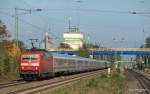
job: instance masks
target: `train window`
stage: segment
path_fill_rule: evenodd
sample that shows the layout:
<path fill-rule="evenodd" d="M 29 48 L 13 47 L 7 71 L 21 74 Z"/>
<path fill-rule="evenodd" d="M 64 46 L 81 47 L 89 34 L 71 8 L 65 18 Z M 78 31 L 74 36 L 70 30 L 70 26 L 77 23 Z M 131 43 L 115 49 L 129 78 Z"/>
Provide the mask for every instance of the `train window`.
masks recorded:
<path fill-rule="evenodd" d="M 31 60 L 37 60 L 39 58 L 31 57 Z"/>
<path fill-rule="evenodd" d="M 25 61 L 29 61 L 30 60 L 30 56 L 22 56 L 22 60 Z"/>
<path fill-rule="evenodd" d="M 58 60 L 60 59 L 55 58 L 54 57 L 54 62 L 57 63 L 61 62 Z"/>
<path fill-rule="evenodd" d="M 22 58 L 23 61 L 31 61 L 29 60 L 34 61 L 38 60 L 38 55 L 23 55 Z"/>
<path fill-rule="evenodd" d="M 58 58 L 54 58 L 54 60 L 55 64 L 64 65 L 65 61 L 66 63 L 65 59 Z"/>
<path fill-rule="evenodd" d="M 31 60 L 34 61 L 38 60 L 38 56 L 37 55 L 33 55 L 32 57 L 31 55 Z"/>
<path fill-rule="evenodd" d="M 70 64 L 74 64 L 75 62 L 75 60 L 68 60 L 69 65 Z"/>
<path fill-rule="evenodd" d="M 35 61 L 33 60 L 38 60 L 38 58 L 36 57 L 31 57 L 31 60 Z"/>

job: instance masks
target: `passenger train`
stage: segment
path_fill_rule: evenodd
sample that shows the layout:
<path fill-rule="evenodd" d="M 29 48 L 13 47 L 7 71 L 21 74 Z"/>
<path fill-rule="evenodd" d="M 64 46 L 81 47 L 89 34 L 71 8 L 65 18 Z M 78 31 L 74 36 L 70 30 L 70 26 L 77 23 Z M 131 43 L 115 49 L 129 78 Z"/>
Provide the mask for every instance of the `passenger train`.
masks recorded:
<path fill-rule="evenodd" d="M 29 78 L 34 79 L 38 79 L 50 77 L 53 77 L 58 74 L 73 73 L 89 71 L 101 69 L 103 69 L 111 66 L 111 63 L 107 61 L 99 60 L 92 59 L 75 56 L 68 55 L 62 54 L 53 53 L 46 51 L 36 51 L 29 50 L 22 52 L 22 53 L 20 57 L 19 65 L 19 69 L 20 77 L 24 79 L 28 79 Z"/>

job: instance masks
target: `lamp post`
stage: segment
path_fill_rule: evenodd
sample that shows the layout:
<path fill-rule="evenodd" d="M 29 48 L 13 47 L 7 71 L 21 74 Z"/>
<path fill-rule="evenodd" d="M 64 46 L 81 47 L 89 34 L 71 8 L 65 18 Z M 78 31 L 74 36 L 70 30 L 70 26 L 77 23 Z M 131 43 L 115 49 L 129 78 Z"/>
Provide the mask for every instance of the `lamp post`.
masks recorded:
<path fill-rule="evenodd" d="M 118 61 L 117 60 L 117 51 L 115 51 L 114 55 L 115 53 L 114 62 Z M 113 41 L 116 41 L 116 38 L 113 38 Z"/>
<path fill-rule="evenodd" d="M 121 73 L 123 77 L 124 69 L 124 65 L 122 57 L 121 58 L 121 62 L 122 60 L 121 64 L 120 69 L 121 67 L 120 71 L 121 69 Z M 123 43 L 125 40 L 123 37 L 120 41 L 120 43 Z M 122 50 L 120 55 L 124 54 L 123 53 Z"/>
<path fill-rule="evenodd" d="M 79 29 L 80 23 L 80 14 L 79 9 L 80 11 L 80 4 L 84 1 L 80 0 L 75 1 L 77 2 L 77 8 L 76 9 L 77 13 L 76 17 L 77 15 L 77 26 Z"/>
<path fill-rule="evenodd" d="M 133 14 L 150 14 L 150 12 L 141 12 L 140 12 L 133 11 L 129 13 Z"/>
<path fill-rule="evenodd" d="M 14 34 L 15 38 L 15 41 L 18 48 L 18 16 L 20 15 L 27 14 L 31 14 L 31 11 L 42 11 L 42 9 L 36 9 L 30 10 L 32 9 L 27 9 L 15 8 L 15 16 L 14 14 L 15 22 L 15 36 Z M 19 11 L 20 11 L 20 12 L 19 13 Z M 21 11 L 22 11 L 22 12 L 21 13 Z"/>
<path fill-rule="evenodd" d="M 113 41 L 120 42 L 118 43 L 123 43 L 125 39 L 123 38 L 120 39 L 122 40 L 118 40 L 115 38 L 113 38 Z M 115 62 L 117 59 L 117 51 L 115 51 Z M 122 54 L 122 50 L 120 54 L 121 56 Z"/>
<path fill-rule="evenodd" d="M 121 71 L 122 74 L 124 70 L 123 67 L 123 63 L 124 62 L 120 61 L 120 66 L 119 67 Z M 116 41 L 120 43 L 123 43 L 125 39 L 123 38 L 120 39 L 122 40 L 117 41 L 116 38 L 113 38 L 113 41 Z M 117 61 L 117 51 L 115 51 L 115 61 Z M 120 55 L 121 56 L 123 54 L 121 50 Z"/>
<path fill-rule="evenodd" d="M 47 49 L 48 36 L 48 32 L 45 32 L 45 36 L 44 40 L 45 44 L 45 49 Z"/>

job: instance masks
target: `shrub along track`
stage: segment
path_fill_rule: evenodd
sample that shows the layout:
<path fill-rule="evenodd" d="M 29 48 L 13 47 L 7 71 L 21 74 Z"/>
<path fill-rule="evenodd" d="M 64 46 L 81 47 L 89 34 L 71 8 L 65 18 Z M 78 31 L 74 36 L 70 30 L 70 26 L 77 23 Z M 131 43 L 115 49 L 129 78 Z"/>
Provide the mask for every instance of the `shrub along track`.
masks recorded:
<path fill-rule="evenodd" d="M 61 87 L 65 85 L 73 83 L 81 80 L 82 79 L 88 78 L 90 77 L 97 76 L 99 74 L 106 72 L 106 68 L 105 70 L 99 70 L 90 72 L 84 73 L 73 75 L 62 77 L 58 77 L 58 79 L 56 78 L 57 79 L 56 81 L 54 77 L 54 79 L 47 80 L 46 83 L 42 83 L 46 81 L 41 81 L 40 84 L 34 85 L 36 86 L 29 87 L 25 87 L 14 91 L 8 92 L 6 93 L 9 94 L 30 94 L 37 93 L 41 91 L 43 91 L 49 89 L 53 89 Z"/>

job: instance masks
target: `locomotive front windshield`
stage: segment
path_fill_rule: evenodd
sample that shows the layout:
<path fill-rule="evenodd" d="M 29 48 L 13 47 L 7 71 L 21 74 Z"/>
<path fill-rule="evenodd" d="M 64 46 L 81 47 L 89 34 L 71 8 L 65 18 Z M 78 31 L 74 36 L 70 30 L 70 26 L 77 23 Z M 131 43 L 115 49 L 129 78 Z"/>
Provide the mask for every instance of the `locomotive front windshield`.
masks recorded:
<path fill-rule="evenodd" d="M 23 61 L 29 61 L 30 60 L 30 56 L 27 56 L 23 55 L 22 58 Z"/>
<path fill-rule="evenodd" d="M 22 61 L 37 61 L 38 59 L 38 55 L 22 55 Z"/>

